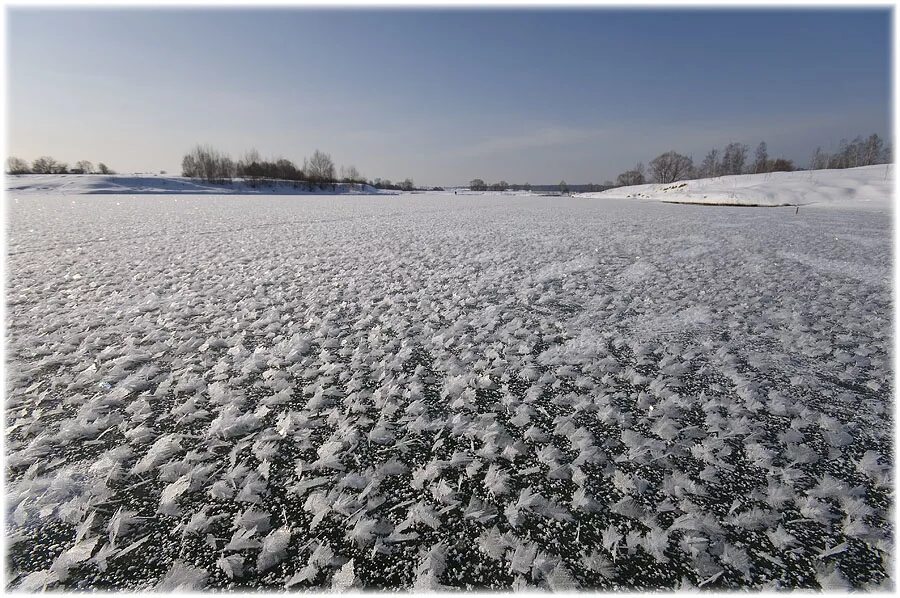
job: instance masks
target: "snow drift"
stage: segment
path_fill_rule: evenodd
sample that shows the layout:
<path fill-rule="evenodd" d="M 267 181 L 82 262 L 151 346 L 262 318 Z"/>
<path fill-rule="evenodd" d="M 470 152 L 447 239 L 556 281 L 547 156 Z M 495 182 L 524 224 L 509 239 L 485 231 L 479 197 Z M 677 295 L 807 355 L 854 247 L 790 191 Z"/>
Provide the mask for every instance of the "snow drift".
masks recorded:
<path fill-rule="evenodd" d="M 890 206 L 893 195 L 893 164 L 884 164 L 850 169 L 806 171 L 724 176 L 712 178 L 676 182 L 667 184 L 649 184 L 621 187 L 597 193 L 586 193 L 577 196 L 586 198 L 630 198 L 649 199 L 675 203 L 696 203 L 700 204 L 754 206 L 820 205 L 886 208 Z"/>
<path fill-rule="evenodd" d="M 238 179 L 229 184 L 213 184 L 189 178 L 150 174 L 144 175 L 127 174 L 117 175 L 90 175 L 53 174 L 49 175 L 8 175 L 6 179 L 6 190 L 18 194 L 56 194 L 71 195 L 94 194 L 217 194 L 291 195 L 310 194 L 370 194 L 389 193 L 366 184 L 352 183 L 338 183 L 318 186 L 290 181 L 264 181 L 253 185 L 249 181 Z"/>

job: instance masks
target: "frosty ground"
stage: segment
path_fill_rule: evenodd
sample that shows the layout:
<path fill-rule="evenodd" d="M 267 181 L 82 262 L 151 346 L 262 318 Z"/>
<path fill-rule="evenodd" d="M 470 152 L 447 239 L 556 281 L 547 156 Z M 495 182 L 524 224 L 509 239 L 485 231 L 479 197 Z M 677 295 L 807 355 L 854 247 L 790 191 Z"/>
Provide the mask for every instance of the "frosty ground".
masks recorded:
<path fill-rule="evenodd" d="M 633 199 L 428 195 L 334 197 L 80 196 L 13 193 L 9 201 L 7 259 L 7 559 L 10 588 L 364 588 L 597 588 L 884 587 L 891 583 L 892 422 L 890 209 L 886 206 L 743 208 L 679 205 Z"/>

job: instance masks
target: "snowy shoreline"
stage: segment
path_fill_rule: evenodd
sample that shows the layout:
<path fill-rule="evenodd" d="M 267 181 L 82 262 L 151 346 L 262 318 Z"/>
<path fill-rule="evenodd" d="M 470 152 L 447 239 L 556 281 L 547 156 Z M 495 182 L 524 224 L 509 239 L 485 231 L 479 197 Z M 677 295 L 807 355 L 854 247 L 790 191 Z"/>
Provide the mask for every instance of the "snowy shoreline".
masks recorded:
<path fill-rule="evenodd" d="M 631 199 L 659 201 L 663 203 L 744 207 L 823 206 L 886 209 L 892 206 L 894 174 L 892 163 L 858 168 L 787 172 L 725 176 L 663 184 L 648 184 L 615 188 L 600 192 L 572 194 L 577 199 Z M 396 195 L 400 192 L 378 189 L 367 184 L 339 183 L 323 185 L 314 189 L 287 181 L 266 182 L 253 185 L 237 178 L 230 184 L 212 184 L 188 178 L 162 175 L 6 175 L 6 191 L 19 196 L 42 195 L 243 195 L 254 196 L 277 195 Z M 531 193 L 502 192 L 503 197 L 536 196 Z M 469 195 L 474 193 L 464 192 L 459 195 Z"/>
<path fill-rule="evenodd" d="M 883 208 L 890 207 L 892 201 L 894 172 L 892 163 L 855 168 L 739 175 L 682 181 L 665 184 L 648 184 L 614 188 L 602 192 L 577 194 L 579 198 L 599 199 L 616 198 L 656 200 L 671 203 L 765 207 L 807 205 L 820 205 Z"/>
<path fill-rule="evenodd" d="M 191 194 L 212 195 L 361 195 L 392 195 L 398 192 L 381 190 L 367 184 L 355 183 L 329 183 L 313 187 L 310 183 L 289 181 L 261 181 L 255 184 L 237 178 L 230 184 L 213 184 L 190 178 L 162 175 L 134 175 L 130 174 L 114 175 L 7 175 L 5 183 L 7 192 L 25 195 L 51 195 L 55 194 L 72 195 L 181 195 Z"/>

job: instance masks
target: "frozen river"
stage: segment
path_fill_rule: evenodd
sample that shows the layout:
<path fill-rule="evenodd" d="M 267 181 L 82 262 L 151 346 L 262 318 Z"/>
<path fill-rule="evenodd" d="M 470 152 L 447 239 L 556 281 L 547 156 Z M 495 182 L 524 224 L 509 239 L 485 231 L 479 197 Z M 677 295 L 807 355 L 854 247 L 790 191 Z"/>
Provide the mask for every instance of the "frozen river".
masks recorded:
<path fill-rule="evenodd" d="M 709 207 L 630 200 L 436 194 L 368 197 L 48 196 L 10 194 L 7 215 L 7 548 L 11 587 L 40 588 L 346 587 L 599 588 L 875 587 L 890 570 L 892 485 L 891 214 L 886 209 Z"/>

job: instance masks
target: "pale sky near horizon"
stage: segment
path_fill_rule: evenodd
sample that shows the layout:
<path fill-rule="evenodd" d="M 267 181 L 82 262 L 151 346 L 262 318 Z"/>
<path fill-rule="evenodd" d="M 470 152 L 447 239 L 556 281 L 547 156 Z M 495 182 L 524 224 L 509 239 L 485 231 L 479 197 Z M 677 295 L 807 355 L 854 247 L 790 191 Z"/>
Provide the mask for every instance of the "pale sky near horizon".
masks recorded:
<path fill-rule="evenodd" d="M 181 156 L 195 143 L 208 143 L 237 157 L 252 146 L 264 156 L 284 156 L 300 164 L 316 147 L 330 153 L 338 164 L 354 164 L 367 178 L 414 179 L 420 185 L 461 185 L 478 176 L 486 181 L 598 183 L 672 148 L 700 161 L 708 149 L 739 140 L 753 148 L 764 139 L 772 156 L 786 156 L 805 166 L 814 147 L 835 150 L 839 139 L 875 133 L 891 139 L 891 10 L 659 10 L 423 10 L 11 8 L 7 10 L 7 152 L 30 161 L 47 154 L 72 164 L 79 159 L 104 162 L 121 172 L 180 171 Z"/>

